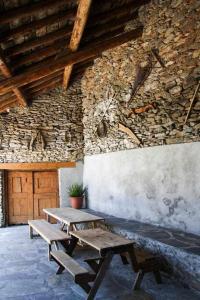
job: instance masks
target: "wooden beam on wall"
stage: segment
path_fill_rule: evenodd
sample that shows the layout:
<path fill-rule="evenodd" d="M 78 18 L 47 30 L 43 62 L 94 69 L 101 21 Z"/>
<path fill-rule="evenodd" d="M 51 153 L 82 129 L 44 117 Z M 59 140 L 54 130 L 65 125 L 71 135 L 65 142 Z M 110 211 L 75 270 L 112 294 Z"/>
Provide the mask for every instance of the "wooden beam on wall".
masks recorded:
<path fill-rule="evenodd" d="M 70 43 L 68 48 L 72 51 L 72 52 L 77 51 L 84 31 L 89 14 L 90 9 L 92 2 L 92 0 L 80 0 L 79 2 L 76 19 L 74 25 L 74 26 L 71 37 Z M 64 69 L 63 83 L 63 87 L 66 89 L 67 89 L 72 71 L 73 69 L 73 64 L 69 65 Z"/>
<path fill-rule="evenodd" d="M 0 50 L 0 69 L 3 75 L 7 78 L 13 77 L 12 76 L 12 72 L 5 60 L 2 53 L 1 52 Z M 13 88 L 12 90 L 13 92 L 16 96 L 20 105 L 25 106 L 27 106 L 27 102 L 22 92 L 19 88 Z"/>
<path fill-rule="evenodd" d="M 0 170 L 46 170 L 64 168 L 72 168 L 76 167 L 76 162 L 40 162 L 36 163 L 0 163 Z"/>
<path fill-rule="evenodd" d="M 82 62 L 90 58 L 93 58 L 101 55 L 105 50 L 111 49 L 129 41 L 139 38 L 142 35 L 143 29 L 142 25 L 136 29 L 124 33 L 117 36 L 104 41 L 100 43 L 92 43 L 85 48 L 61 57 L 56 60 L 49 59 L 44 63 L 39 64 L 35 67 L 31 68 L 22 74 L 13 76 L 12 78 L 6 79 L 0 82 L 0 96 L 10 91 L 14 88 L 20 87 L 30 83 L 53 73 L 62 69 L 68 65 L 74 64 L 80 62 Z"/>

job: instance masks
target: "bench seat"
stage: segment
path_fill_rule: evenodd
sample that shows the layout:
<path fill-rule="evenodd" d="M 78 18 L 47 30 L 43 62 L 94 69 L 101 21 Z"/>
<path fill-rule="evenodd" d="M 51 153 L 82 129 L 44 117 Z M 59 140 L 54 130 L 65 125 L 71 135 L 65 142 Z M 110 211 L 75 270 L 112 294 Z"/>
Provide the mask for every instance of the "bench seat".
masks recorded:
<path fill-rule="evenodd" d="M 49 247 L 48 254 L 50 259 L 50 255 L 51 247 L 52 243 L 54 243 L 57 249 L 58 247 L 57 242 L 65 242 L 69 240 L 71 238 L 66 233 L 62 231 L 54 225 L 50 223 L 45 220 L 41 219 L 42 220 L 30 220 L 28 221 L 30 232 L 30 237 L 32 240 L 33 236 L 33 230 L 39 234 L 49 245 Z"/>
<path fill-rule="evenodd" d="M 56 250 L 58 251 L 51 251 L 51 255 L 56 262 L 69 272 L 76 282 L 80 281 L 81 279 L 86 277 L 89 273 L 88 270 L 81 266 L 71 257 L 67 254 L 61 250 Z M 60 273 L 59 271 L 58 274 Z"/>

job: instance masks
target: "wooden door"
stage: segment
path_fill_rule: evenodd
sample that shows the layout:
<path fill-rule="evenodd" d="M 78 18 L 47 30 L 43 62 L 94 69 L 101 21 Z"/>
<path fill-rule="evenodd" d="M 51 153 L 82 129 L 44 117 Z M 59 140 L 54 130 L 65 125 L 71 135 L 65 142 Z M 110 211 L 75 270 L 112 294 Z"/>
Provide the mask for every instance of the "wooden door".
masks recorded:
<path fill-rule="evenodd" d="M 57 172 L 55 171 L 49 171 L 47 172 L 34 172 L 33 174 L 34 188 L 34 219 L 36 219 L 45 218 L 45 214 L 43 212 L 43 208 L 51 208 L 58 207 L 58 187 Z"/>
<path fill-rule="evenodd" d="M 9 224 L 22 224 L 27 223 L 27 220 L 33 218 L 33 193 L 32 176 L 32 172 L 20 172 L 12 171 L 8 173 L 8 192 L 9 214 Z"/>
<path fill-rule="evenodd" d="M 43 208 L 49 208 L 58 207 L 58 188 L 57 171 L 43 171 L 37 172 L 32 171 L 28 172 L 24 171 L 8 171 L 8 194 L 9 224 L 27 224 L 29 219 L 35 219 L 46 218 L 43 212 Z"/>

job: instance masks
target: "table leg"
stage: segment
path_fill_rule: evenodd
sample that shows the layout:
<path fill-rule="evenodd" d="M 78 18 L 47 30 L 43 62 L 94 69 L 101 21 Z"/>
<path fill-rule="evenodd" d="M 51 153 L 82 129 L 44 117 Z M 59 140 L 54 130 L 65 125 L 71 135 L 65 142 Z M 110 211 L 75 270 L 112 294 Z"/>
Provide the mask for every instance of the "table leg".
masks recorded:
<path fill-rule="evenodd" d="M 48 246 L 48 260 L 51 261 L 51 253 L 50 253 L 52 248 L 50 243 Z"/>
<path fill-rule="evenodd" d="M 113 253 L 111 252 L 109 252 L 105 257 L 102 262 L 101 264 L 98 272 L 92 287 L 88 295 L 87 300 L 93 300 L 104 277 L 109 266 L 111 262 L 113 257 Z"/>
<path fill-rule="evenodd" d="M 74 249 L 75 249 L 78 242 L 78 239 L 72 236 L 67 246 L 62 245 L 65 247 L 66 251 L 67 254 L 71 256 L 72 256 Z"/>
<path fill-rule="evenodd" d="M 73 229 L 71 225 L 67 225 L 67 233 L 69 236 L 69 232 Z"/>
<path fill-rule="evenodd" d="M 47 213 L 46 215 L 47 221 L 48 222 L 50 223 L 50 217 Z"/>
<path fill-rule="evenodd" d="M 133 290 L 139 290 L 144 276 L 145 274 L 145 272 L 141 270 L 137 273 L 137 274 L 134 284 Z"/>
<path fill-rule="evenodd" d="M 29 224 L 29 233 L 30 239 L 33 239 L 33 229 Z"/>

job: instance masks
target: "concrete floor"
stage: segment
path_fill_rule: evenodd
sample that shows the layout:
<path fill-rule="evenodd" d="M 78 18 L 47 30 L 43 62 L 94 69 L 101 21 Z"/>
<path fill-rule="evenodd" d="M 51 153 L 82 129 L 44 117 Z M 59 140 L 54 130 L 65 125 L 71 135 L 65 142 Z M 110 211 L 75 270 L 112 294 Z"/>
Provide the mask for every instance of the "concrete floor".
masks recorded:
<path fill-rule="evenodd" d="M 0 300 L 34 300 L 45 300 L 49 299 L 54 300 L 77 300 L 86 299 L 86 295 L 82 289 L 74 283 L 71 277 L 66 272 L 61 275 L 55 274 L 57 268 L 54 262 L 47 261 L 47 245 L 42 239 L 38 238 L 30 240 L 28 234 L 28 226 L 14 226 L 0 229 Z M 131 287 L 135 275 L 133 273 L 129 265 L 125 266 L 121 264 L 121 260 L 117 257 L 115 257 L 109 270 L 99 290 L 95 299 L 100 300 L 112 300 L 116 299 L 121 300 L 148 300 L 152 299 L 159 300 L 200 300 L 200 295 L 196 294 L 165 277 L 164 276 L 162 285 L 157 285 L 151 275 L 146 276 L 143 282 L 143 289 L 152 297 L 136 295 L 135 297 L 131 297 Z M 75 251 L 75 255 L 81 262 L 84 257 L 90 257 L 92 253 L 88 249 Z"/>

